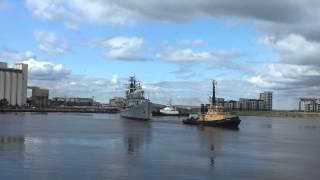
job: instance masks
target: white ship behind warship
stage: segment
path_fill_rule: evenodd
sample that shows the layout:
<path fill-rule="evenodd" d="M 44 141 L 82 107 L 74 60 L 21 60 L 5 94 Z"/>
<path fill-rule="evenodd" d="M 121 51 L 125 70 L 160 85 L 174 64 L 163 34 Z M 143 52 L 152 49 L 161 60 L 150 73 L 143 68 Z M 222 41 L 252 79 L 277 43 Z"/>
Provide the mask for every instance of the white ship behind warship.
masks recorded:
<path fill-rule="evenodd" d="M 147 100 L 144 96 L 144 91 L 141 86 L 141 85 L 136 79 L 133 75 L 129 79 L 128 89 L 126 91 L 126 105 L 125 109 L 120 112 L 121 117 L 127 118 L 129 119 L 146 120 L 150 120 L 152 115 L 151 110 L 152 112 L 152 104 L 148 98 Z"/>

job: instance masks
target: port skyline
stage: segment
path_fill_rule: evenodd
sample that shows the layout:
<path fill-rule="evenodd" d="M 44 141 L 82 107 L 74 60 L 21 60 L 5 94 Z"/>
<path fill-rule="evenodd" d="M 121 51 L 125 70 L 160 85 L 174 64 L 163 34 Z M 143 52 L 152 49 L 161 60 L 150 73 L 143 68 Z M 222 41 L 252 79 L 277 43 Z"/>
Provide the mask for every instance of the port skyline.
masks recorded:
<path fill-rule="evenodd" d="M 176 104 L 190 104 L 195 105 L 205 101 L 208 94 L 208 80 L 217 79 L 220 83 L 219 96 L 227 99 L 254 98 L 253 95 L 265 91 L 274 91 L 274 109 L 297 109 L 297 103 L 300 97 L 310 96 L 318 96 L 319 87 L 313 80 L 318 71 L 314 58 L 319 43 L 307 35 L 313 33 L 313 28 L 309 29 L 310 33 L 297 31 L 289 25 L 287 32 L 279 33 L 279 26 L 269 29 L 267 24 L 257 24 L 256 20 L 263 21 L 271 15 L 267 13 L 261 16 L 249 10 L 251 16 L 245 16 L 241 12 L 235 15 L 240 19 L 228 19 L 234 16 L 228 11 L 222 16 L 206 12 L 200 5 L 193 6 L 199 13 L 184 14 L 187 5 L 176 2 L 172 6 L 182 11 L 170 11 L 165 17 L 159 16 L 153 3 L 149 4 L 149 9 L 154 11 L 147 13 L 138 9 L 132 9 L 122 4 L 115 4 L 123 13 L 108 13 L 108 3 L 87 1 L 67 3 L 47 0 L 42 3 L 34 0 L 30 0 L 15 2 L 5 0 L 0 3 L 0 17 L 4 23 L 0 38 L 0 60 L 11 64 L 24 62 L 30 66 L 29 85 L 50 89 L 52 97 L 71 96 L 88 97 L 95 96 L 98 101 L 106 102 L 111 98 L 117 96 L 123 96 L 123 86 L 128 76 L 134 74 L 143 81 L 147 94 L 153 101 L 164 104 L 168 101 L 168 96 L 175 97 Z M 254 4 L 246 4 L 248 8 L 256 9 Z M 134 12 L 130 19 L 126 12 Z M 93 7 L 101 7 L 100 11 L 95 11 Z M 270 18 L 270 22 L 277 23 L 276 19 Z M 265 7 L 273 7 L 271 3 L 267 3 Z M 81 8 L 86 6 L 88 14 Z M 61 10 L 63 15 L 56 14 Z M 143 7 L 139 2 L 136 6 Z M 301 17 L 305 17 L 302 12 Z"/>
<path fill-rule="evenodd" d="M 320 130 L 320 0 L 314 0 L 273 0 L 265 1 L 243 0 L 239 1 L 229 0 L 0 0 L 0 180 L 41 179 L 53 180 L 124 179 L 298 179 L 312 180 L 319 178 Z"/>

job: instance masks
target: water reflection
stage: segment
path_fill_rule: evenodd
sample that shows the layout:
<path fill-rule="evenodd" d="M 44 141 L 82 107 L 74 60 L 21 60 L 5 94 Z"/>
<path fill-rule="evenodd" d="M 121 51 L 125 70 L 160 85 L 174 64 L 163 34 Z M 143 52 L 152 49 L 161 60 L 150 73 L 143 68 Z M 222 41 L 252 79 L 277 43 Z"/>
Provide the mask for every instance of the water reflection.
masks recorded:
<path fill-rule="evenodd" d="M 121 119 L 116 115 L 105 115 L 49 113 L 48 115 L 38 115 L 27 113 L 23 115 L 18 114 L 0 115 L 0 179 L 92 179 L 315 179 L 320 175 L 318 169 L 320 164 L 317 158 L 320 151 L 319 137 L 320 133 L 320 120 L 283 119 L 244 117 L 240 131 L 232 131 L 218 128 L 187 126 L 183 125 L 179 119 L 159 118 L 150 122 Z"/>
<path fill-rule="evenodd" d="M 214 159 L 214 144 L 211 144 L 210 149 L 211 153 L 210 162 L 210 166 L 213 167 L 214 167 L 214 162 L 215 164 Z"/>
<path fill-rule="evenodd" d="M 200 141 L 200 146 L 203 147 L 204 147 L 205 145 L 206 149 L 213 150 L 215 149 L 215 144 L 221 142 L 223 137 L 223 134 L 225 130 L 223 129 L 209 127 L 199 126 L 198 129 L 198 134 Z"/>
<path fill-rule="evenodd" d="M 216 149 L 222 149 L 223 144 L 224 140 L 224 136 L 226 132 L 231 131 L 237 132 L 237 130 L 233 130 L 217 128 L 201 126 L 199 126 L 198 129 L 199 143 L 200 147 L 205 155 L 208 157 L 209 161 L 210 167 L 215 167 L 215 161 L 216 153 Z"/>
<path fill-rule="evenodd" d="M 23 169 L 23 163 L 15 163 L 17 162 L 21 162 L 22 159 L 24 159 L 25 145 L 25 132 L 24 125 L 25 113 L 4 113 L 0 115 L 0 159 L 1 157 L 0 166 L 0 179 L 11 179 L 5 176 L 5 175 L 9 174 L 14 175 L 16 169 Z M 4 171 L 8 165 L 11 171 L 5 172 Z"/>
<path fill-rule="evenodd" d="M 24 133 L 24 113 L 3 113 L 5 114 L 1 114 L 0 124 L 1 122 L 0 131 L 0 144 L 4 145 L 7 144 L 23 144 L 25 140 Z"/>
<path fill-rule="evenodd" d="M 25 141 L 25 137 L 23 135 L 19 135 L 17 136 L 0 136 L 0 144 L 23 144 Z"/>
<path fill-rule="evenodd" d="M 128 154 L 138 153 L 141 148 L 145 145 L 147 145 L 151 143 L 151 138 L 152 140 L 151 133 L 151 123 L 147 121 L 139 121 L 126 119 L 122 119 L 123 121 L 123 125 L 124 139 L 126 146 Z"/>

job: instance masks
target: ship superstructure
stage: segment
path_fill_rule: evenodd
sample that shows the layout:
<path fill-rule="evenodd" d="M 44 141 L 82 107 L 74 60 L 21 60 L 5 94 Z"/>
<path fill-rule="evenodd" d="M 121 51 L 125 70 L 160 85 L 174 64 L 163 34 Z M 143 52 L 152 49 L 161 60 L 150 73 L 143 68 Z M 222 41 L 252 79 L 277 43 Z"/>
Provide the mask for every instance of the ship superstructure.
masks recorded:
<path fill-rule="evenodd" d="M 132 77 L 129 77 L 129 82 L 128 87 L 126 91 L 126 108 L 119 113 L 123 117 L 133 119 L 147 120 L 151 119 L 151 114 L 152 104 L 148 98 L 147 100 L 144 96 L 144 90 L 143 90 L 141 85 L 136 79 L 134 76 L 130 76 Z"/>

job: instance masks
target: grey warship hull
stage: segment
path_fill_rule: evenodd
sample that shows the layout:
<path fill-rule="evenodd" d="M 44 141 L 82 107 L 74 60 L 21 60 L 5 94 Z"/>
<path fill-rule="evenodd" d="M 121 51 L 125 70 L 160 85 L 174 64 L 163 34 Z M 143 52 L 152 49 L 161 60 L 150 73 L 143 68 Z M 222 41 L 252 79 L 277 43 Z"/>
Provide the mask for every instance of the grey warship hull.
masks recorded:
<path fill-rule="evenodd" d="M 146 101 L 139 104 L 132 106 L 126 108 L 120 112 L 120 116 L 128 119 L 145 120 L 150 120 L 152 116 L 151 110 L 152 108 L 152 104 L 150 101 Z"/>

